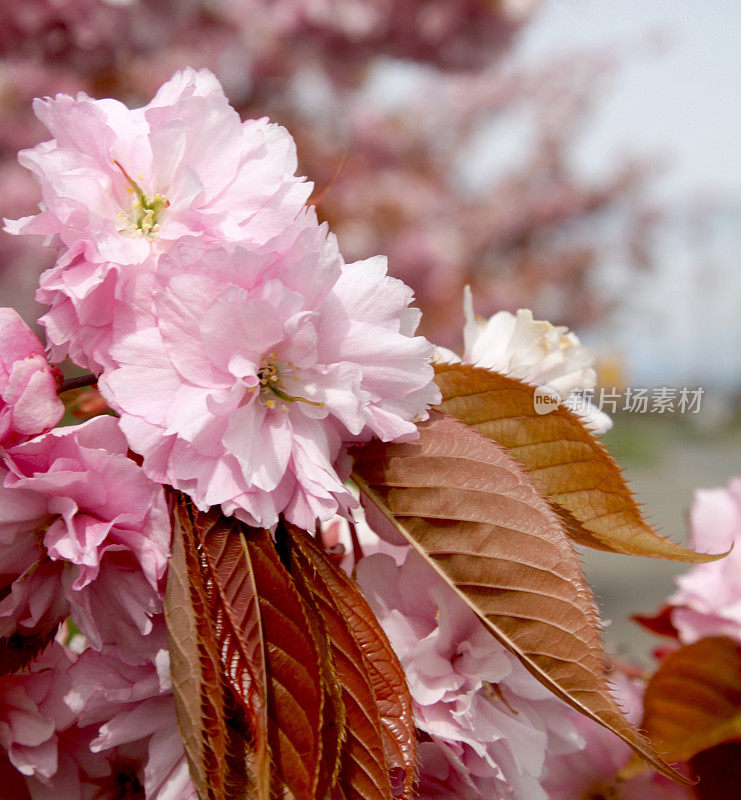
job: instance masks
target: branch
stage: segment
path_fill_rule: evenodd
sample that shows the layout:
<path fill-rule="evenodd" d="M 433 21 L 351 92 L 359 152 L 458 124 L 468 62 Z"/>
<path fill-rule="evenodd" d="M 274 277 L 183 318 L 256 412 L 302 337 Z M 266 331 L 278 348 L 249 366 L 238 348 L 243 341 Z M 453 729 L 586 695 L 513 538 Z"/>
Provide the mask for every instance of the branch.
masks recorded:
<path fill-rule="evenodd" d="M 77 377 L 64 379 L 61 387 L 59 391 L 60 394 L 71 390 L 94 385 L 97 383 L 97 377 L 91 373 L 87 375 L 79 376 Z"/>

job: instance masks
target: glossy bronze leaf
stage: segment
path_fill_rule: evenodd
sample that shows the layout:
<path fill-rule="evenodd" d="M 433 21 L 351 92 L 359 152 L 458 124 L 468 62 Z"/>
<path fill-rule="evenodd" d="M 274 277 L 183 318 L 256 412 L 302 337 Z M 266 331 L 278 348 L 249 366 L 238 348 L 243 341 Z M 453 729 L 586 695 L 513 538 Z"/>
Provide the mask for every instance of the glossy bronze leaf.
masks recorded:
<path fill-rule="evenodd" d="M 534 483 L 553 505 L 571 538 L 579 544 L 610 552 L 699 563 L 716 560 L 723 555 L 699 554 L 660 535 L 644 521 L 641 511 L 619 468 L 600 441 L 587 429 L 577 416 L 561 405 L 546 415 L 535 411 L 535 389 L 522 381 L 480 368 L 462 364 L 436 365 L 436 381 L 444 397 L 439 409 L 507 448 L 508 452 L 527 469 Z"/>
<path fill-rule="evenodd" d="M 310 611 L 299 594 L 291 576 L 281 562 L 268 531 L 247 528 L 246 542 L 259 601 L 262 633 L 264 638 L 268 678 L 267 691 L 270 748 L 274 775 L 296 800 L 325 800 L 318 796 L 325 716 L 325 688 L 320 644 L 314 639 Z"/>
<path fill-rule="evenodd" d="M 235 717 L 229 689 L 223 679 L 221 661 L 204 578 L 200 562 L 192 509 L 189 501 L 179 494 L 174 497 L 172 555 L 169 564 L 165 606 L 174 696 L 178 725 L 190 769 L 191 776 L 200 800 L 232 800 L 236 797 L 248 797 L 251 790 L 247 767 L 250 749 L 245 729 L 241 726 L 239 717 Z"/>
<path fill-rule="evenodd" d="M 741 739 L 741 647 L 728 637 L 709 637 L 681 647 L 664 658 L 648 683 L 644 697 L 644 715 L 642 726 L 649 735 L 658 751 L 671 761 L 686 761 L 701 752 L 726 742 Z"/>
<path fill-rule="evenodd" d="M 254 800 L 268 800 L 270 796 L 270 758 L 268 738 L 267 682 L 265 653 L 259 602 L 244 532 L 251 530 L 233 518 L 227 518 L 213 510 L 208 513 L 195 513 L 196 535 L 221 664 L 222 674 L 241 703 L 253 743 L 250 767 L 254 782 L 253 793 Z"/>
<path fill-rule="evenodd" d="M 330 595 L 312 568 L 301 557 L 300 553 L 292 551 L 291 571 L 310 603 L 315 607 L 325 629 L 333 669 L 337 677 L 344 709 L 344 740 L 338 754 L 337 771 L 331 784 L 336 784 L 348 800 L 391 800 L 390 782 L 384 754 L 380 719 L 362 655 Z"/>
<path fill-rule="evenodd" d="M 324 687 L 324 704 L 322 734 L 322 752 L 316 794 L 317 798 L 327 798 L 331 789 L 336 785 L 340 769 L 342 750 L 346 735 L 346 714 L 341 683 L 336 669 L 327 621 L 322 615 L 322 609 L 318 606 L 315 594 L 316 590 L 304 576 L 292 557 L 290 550 L 290 537 L 295 534 L 300 535 L 305 532 L 281 520 L 275 535 L 281 539 L 281 546 L 286 560 L 290 561 L 289 568 L 297 590 L 305 603 L 313 637 L 318 646 Z"/>
<path fill-rule="evenodd" d="M 656 770 L 675 778 L 675 773 L 659 758 L 647 741 L 628 723 L 607 689 L 597 613 L 573 546 L 560 521 L 521 466 L 499 445 L 461 422 L 435 411 L 419 427 L 420 439 L 403 445 L 373 442 L 362 449 L 355 464 L 354 478 L 363 494 L 394 525 L 477 614 L 491 633 L 518 657 L 537 679 L 577 710 L 618 734 Z"/>
<path fill-rule="evenodd" d="M 290 537 L 292 573 L 300 575 L 311 592 L 328 632 L 335 664 L 342 687 L 347 716 L 347 739 L 340 782 L 347 798 L 401 797 L 410 800 L 412 794 L 416 764 L 416 737 L 411 698 L 403 670 L 381 627 L 356 583 L 337 567 L 305 532 L 291 527 Z"/>

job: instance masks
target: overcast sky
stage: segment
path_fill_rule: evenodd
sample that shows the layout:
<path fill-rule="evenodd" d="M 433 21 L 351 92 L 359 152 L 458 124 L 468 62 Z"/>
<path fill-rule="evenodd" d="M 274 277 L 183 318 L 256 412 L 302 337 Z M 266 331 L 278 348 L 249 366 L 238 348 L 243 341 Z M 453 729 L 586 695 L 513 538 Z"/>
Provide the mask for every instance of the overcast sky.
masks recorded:
<path fill-rule="evenodd" d="M 656 31 L 666 36 L 667 45 L 661 53 L 631 57 L 618 71 L 580 150 L 581 158 L 593 169 L 611 161 L 610 154 L 630 148 L 656 152 L 672 158 L 673 166 L 660 181 L 661 194 L 685 195 L 699 191 L 741 200 L 741 2 L 737 0 L 546 0 L 536 21 L 527 27 L 520 44 L 520 57 L 540 60 L 546 55 L 579 46 L 592 46 L 614 42 L 623 45 L 638 41 L 641 35 Z"/>
<path fill-rule="evenodd" d="M 678 215 L 673 227 L 659 235 L 655 269 L 632 283 L 630 294 L 610 324 L 597 331 L 586 332 L 586 339 L 601 349 L 617 346 L 625 355 L 631 382 L 681 385 L 687 382 L 704 383 L 710 388 L 740 389 L 741 385 L 741 4 L 738 0 L 546 0 L 538 19 L 524 31 L 518 58 L 540 62 L 549 55 L 578 47 L 610 44 L 627 45 L 654 31 L 662 34 L 668 44 L 659 52 L 630 57 L 614 76 L 611 87 L 596 106 L 595 116 L 577 147 L 577 162 L 591 174 L 613 163 L 615 153 L 630 152 L 660 155 L 668 168 L 654 181 L 654 192 L 666 208 L 704 198 L 717 202 L 706 241 L 697 252 L 690 245 L 692 232 Z M 620 264 L 606 266 L 619 274 Z"/>

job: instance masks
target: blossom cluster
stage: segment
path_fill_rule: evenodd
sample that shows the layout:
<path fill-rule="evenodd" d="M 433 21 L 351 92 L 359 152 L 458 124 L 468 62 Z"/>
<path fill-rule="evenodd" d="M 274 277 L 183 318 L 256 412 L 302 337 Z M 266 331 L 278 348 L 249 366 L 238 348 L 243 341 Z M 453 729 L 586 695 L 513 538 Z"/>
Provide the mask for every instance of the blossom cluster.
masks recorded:
<path fill-rule="evenodd" d="M 141 797 L 156 800 L 195 798 L 175 718 L 163 606 L 171 533 L 165 486 L 185 491 L 204 510 L 216 505 L 250 524 L 271 528 L 282 515 L 305 529 L 358 503 L 344 484 L 345 446 L 375 437 L 388 441 L 411 439 L 439 394 L 432 380 L 432 344 L 414 334 L 420 318 L 405 284 L 388 276 L 384 257 L 345 264 L 334 237 L 306 203 L 312 186 L 296 175 L 295 143 L 284 129 L 264 119 L 241 121 L 212 73 L 188 69 L 175 74 L 145 107 L 131 110 L 116 101 L 62 95 L 35 101 L 35 111 L 54 137 L 18 157 L 39 182 L 44 200 L 37 214 L 5 223 L 10 234 L 42 234 L 58 253 L 55 265 L 42 276 L 36 298 L 50 307 L 42 318 L 53 362 L 66 358 L 91 372 L 112 411 L 75 426 L 56 427 L 63 414 L 61 373 L 14 310 L 0 309 L 0 639 L 4 646 L 0 685 L 0 737 L 9 769 L 25 777 L 24 793 L 39 799 Z"/>
<path fill-rule="evenodd" d="M 603 315 L 607 307 L 595 293 L 594 269 L 598 255 L 613 246 L 599 222 L 605 211 L 626 222 L 625 248 L 619 245 L 626 264 L 645 259 L 652 216 L 645 213 L 638 190 L 649 171 L 627 160 L 613 164 L 603 177 L 586 179 L 566 168 L 577 129 L 587 125 L 605 75 L 619 60 L 591 47 L 544 64 L 501 67 L 522 31 L 544 4 L 531 0 L 98 0 L 29 0 L 0 7 L 0 187 L 0 216 L 27 215 L 36 204 L 36 188 L 14 161 L 16 151 L 46 138 L 42 125 L 30 112 L 31 99 L 38 94 L 104 92 L 130 103 L 144 103 L 178 66 L 187 63 L 213 69 L 243 117 L 280 119 L 301 143 L 301 171 L 317 179 L 320 218 L 329 219 L 349 261 L 382 251 L 390 257 L 394 275 L 412 286 L 425 314 L 426 334 L 450 345 L 458 334 L 459 319 L 449 311 L 450 298 L 471 282 L 485 312 L 534 304 L 547 315 L 578 326 Z M 50 264 L 51 254 L 35 240 L 0 238 L 0 291 L 29 317 L 38 313 L 30 298 L 40 267 Z M 461 154 L 481 145 L 480 132 L 495 117 L 506 129 L 532 119 L 533 131 L 520 138 L 522 156 L 461 182 Z M 387 71 L 403 87 L 412 76 L 416 84 L 400 104 L 387 104 L 385 94 L 373 91 Z"/>
<path fill-rule="evenodd" d="M 65 410 L 57 396 L 57 379 L 38 340 L 13 311 L 2 308 L 3 330 L 0 417 L 4 422 L 0 453 L 0 640 L 3 648 L 0 681 L 0 743 L 7 756 L 0 766 L 5 783 L 19 799 L 136 797 L 137 786 L 150 798 L 193 799 L 184 753 L 178 735 L 167 665 L 168 656 L 162 603 L 171 533 L 163 486 L 152 482 L 130 456 L 126 440 L 113 416 L 99 416 L 77 426 L 55 428 Z"/>
<path fill-rule="evenodd" d="M 346 265 L 332 236 L 305 204 L 312 186 L 295 175 L 297 154 L 287 131 L 264 120 L 241 122 L 211 72 L 187 70 L 176 74 L 145 107 L 130 110 L 115 101 L 60 95 L 35 102 L 36 111 L 55 138 L 19 155 L 41 184 L 45 207 L 39 214 L 6 223 L 8 232 L 45 234 L 60 251 L 56 264 L 42 276 L 36 299 L 51 306 L 43 322 L 55 361 L 67 356 L 100 376 L 99 387 L 112 408 L 120 414 L 122 430 L 150 478 L 187 492 L 202 510 L 216 505 L 252 524 L 271 526 L 281 512 L 298 525 L 309 528 L 316 517 L 325 519 L 351 502 L 335 466 L 343 443 L 376 436 L 390 441 L 415 434 L 414 423 L 437 398 L 429 362 L 432 346 L 414 334 L 420 313 L 408 308 L 412 293 L 399 281 L 388 277 L 383 257 Z"/>
<path fill-rule="evenodd" d="M 473 800 L 498 800 L 511 797 L 544 800 L 548 798 L 540 782 L 545 766 L 546 754 L 559 755 L 579 750 L 585 743 L 567 717 L 567 707 L 531 676 L 513 655 L 493 641 L 472 610 L 416 553 L 408 549 L 399 565 L 392 556 L 381 553 L 365 556 L 357 565 L 357 579 L 399 657 L 410 687 L 417 726 L 421 732 L 419 797 L 464 797 Z"/>
<path fill-rule="evenodd" d="M 308 531 L 359 505 L 347 483 L 348 447 L 368 440 L 411 441 L 439 395 L 432 365 L 436 348 L 416 332 L 420 320 L 409 287 L 389 275 L 383 256 L 346 264 L 334 236 L 308 203 L 312 186 L 298 176 L 294 143 L 287 131 L 265 119 L 241 121 L 210 71 L 179 71 L 141 109 L 81 94 L 36 100 L 35 112 L 53 136 L 18 157 L 40 184 L 43 201 L 37 214 L 4 222 L 10 234 L 39 234 L 57 251 L 56 263 L 42 276 L 36 299 L 49 307 L 42 320 L 51 357 L 14 311 L 0 308 L 0 747 L 0 772 L 21 800 L 134 798 L 152 800 L 197 800 L 176 721 L 163 605 L 171 543 L 168 486 L 187 494 L 199 510 L 216 506 L 250 525 L 272 528 L 282 517 Z M 388 544 L 367 528 L 367 556 L 357 563 L 356 576 L 406 672 L 420 738 L 419 797 L 547 799 L 563 758 L 577 758 L 594 738 L 505 648 L 496 644 L 472 611 L 415 552 Z M 568 391 L 594 386 L 593 355 L 571 334 L 523 311 L 477 320 L 467 291 L 463 360 Z M 66 358 L 91 373 L 111 411 L 77 425 L 57 427 L 64 412 L 62 374 L 53 363 Z M 603 431 L 611 423 L 604 415 L 586 420 Z M 459 358 L 438 348 L 437 358 Z"/>

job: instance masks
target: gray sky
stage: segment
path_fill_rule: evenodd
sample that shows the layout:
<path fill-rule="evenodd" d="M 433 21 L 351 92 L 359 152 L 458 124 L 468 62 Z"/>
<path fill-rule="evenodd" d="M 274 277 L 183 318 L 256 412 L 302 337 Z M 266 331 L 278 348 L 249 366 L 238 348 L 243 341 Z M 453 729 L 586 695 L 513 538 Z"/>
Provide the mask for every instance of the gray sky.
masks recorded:
<path fill-rule="evenodd" d="M 715 209 L 700 247 L 686 218 L 679 211 L 657 237 L 656 270 L 627 283 L 621 263 L 605 264 L 598 278 L 607 294 L 624 292 L 626 298 L 612 321 L 583 337 L 599 350 L 618 349 L 624 353 L 629 379 L 637 385 L 703 383 L 711 389 L 741 389 L 741 67 L 741 2 L 737 0 L 546 0 L 538 19 L 526 30 L 520 44 L 519 59 L 538 62 L 554 54 L 581 47 L 615 44 L 629 46 L 652 32 L 661 33 L 667 45 L 652 54 L 639 47 L 617 72 L 576 150 L 576 165 L 593 175 L 613 163 L 615 154 L 630 152 L 659 156 L 667 168 L 654 182 L 654 193 L 663 207 L 681 209 L 694 200 L 711 200 Z"/>
<path fill-rule="evenodd" d="M 602 47 L 623 57 L 573 148 L 574 165 L 592 178 L 611 171 L 621 153 L 649 157 L 665 168 L 651 180 L 650 195 L 667 214 L 667 221 L 657 233 L 653 271 L 637 276 L 627 271 L 621 257 L 605 258 L 595 276 L 595 289 L 611 301 L 620 298 L 616 314 L 597 329 L 576 332 L 599 352 L 622 355 L 628 379 L 635 385 L 702 385 L 723 391 L 741 389 L 741 103 L 741 0 L 545 0 L 535 20 L 526 26 L 513 59 L 517 63 L 547 64 L 554 56 Z M 529 123 L 510 114 L 482 126 L 460 159 L 460 178 L 472 189 L 487 184 L 492 173 L 510 168 L 521 157 Z M 369 88 L 376 101 L 392 106 L 403 104 L 425 72 L 393 63 L 378 71 Z M 702 200 L 711 210 L 705 230 L 699 237 L 686 208 Z"/>
<path fill-rule="evenodd" d="M 537 20 L 526 29 L 520 47 L 521 58 L 541 60 L 544 56 L 578 47 L 613 43 L 628 44 L 655 30 L 667 38 L 667 48 L 654 55 L 637 53 L 618 71 L 579 152 L 582 163 L 592 170 L 610 161 L 609 155 L 636 148 L 668 157 L 672 166 L 659 183 L 661 194 L 670 197 L 702 192 L 731 199 L 741 199 L 741 1 L 737 0 L 546 0 Z"/>

